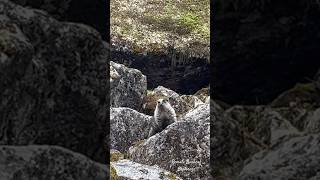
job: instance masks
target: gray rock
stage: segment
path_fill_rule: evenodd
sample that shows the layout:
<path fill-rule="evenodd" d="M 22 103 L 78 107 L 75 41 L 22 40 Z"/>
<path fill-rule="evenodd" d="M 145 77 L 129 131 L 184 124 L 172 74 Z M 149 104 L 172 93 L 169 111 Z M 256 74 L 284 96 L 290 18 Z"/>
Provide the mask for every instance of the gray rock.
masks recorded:
<path fill-rule="evenodd" d="M 1 0 L 0 5 L 0 17 L 1 35 L 0 42 L 1 46 L 0 57 L 0 114 L 5 115 L 1 117 L 0 125 L 1 129 L 0 136 L 0 144 L 18 145 L 33 144 L 52 144 L 62 146 L 84 154 L 97 161 L 105 162 L 105 138 L 106 112 L 108 90 L 106 77 L 108 57 L 108 50 L 97 31 L 87 26 L 75 23 L 59 22 L 43 11 L 22 7 L 6 0 Z"/>
<path fill-rule="evenodd" d="M 293 138 L 283 143 L 274 149 L 272 149 L 269 151 L 263 151 L 256 154 L 251 158 L 251 161 L 246 164 L 241 173 L 238 179 L 241 180 L 267 180 L 271 179 L 278 180 L 297 179 L 302 180 L 320 179 L 320 136 L 318 133 L 313 135 L 309 135 L 298 137 Z"/>
<path fill-rule="evenodd" d="M 142 103 L 143 99 L 146 95 L 147 91 L 147 82 L 146 77 L 139 70 L 131 68 L 127 68 L 126 66 L 110 61 L 110 90 L 111 88 L 110 96 L 111 98 L 110 103 L 111 107 L 128 107 L 139 111 L 142 107 Z"/>
<path fill-rule="evenodd" d="M 129 156 L 133 161 L 149 165 L 157 165 L 162 168 L 174 173 L 184 179 L 209 179 L 210 175 L 209 159 L 210 159 L 210 125 L 209 105 L 200 105 L 195 109 L 189 112 L 179 121 L 170 125 L 163 131 L 151 137 L 146 141 L 138 145 L 131 147 L 129 151 Z"/>
<path fill-rule="evenodd" d="M 48 179 L 57 180 L 106 180 L 108 176 L 108 170 L 107 166 L 93 161 L 86 157 L 78 153 L 57 146 L 35 145 L 30 145 L 28 146 L 0 146 L 0 179 L 3 180 L 29 179 L 38 180 Z"/>
<path fill-rule="evenodd" d="M 210 133 L 211 131 L 210 141 L 211 139 L 210 148 L 212 173 L 213 179 L 230 179 L 238 173 L 241 169 L 244 158 L 248 156 L 252 151 L 252 147 L 256 152 L 256 147 L 251 145 L 247 145 L 243 140 L 243 136 L 237 122 L 229 118 L 225 118 L 223 115 L 223 112 L 219 105 L 215 103 L 211 99 L 211 122 L 210 120 L 211 126 Z"/>
<path fill-rule="evenodd" d="M 110 164 L 115 168 L 117 174 L 120 179 L 124 179 L 135 180 L 141 179 L 154 180 L 171 180 L 173 179 L 180 180 L 182 179 L 176 176 L 176 175 L 158 167 L 159 166 L 150 166 L 137 163 L 133 162 L 129 160 L 125 159 L 126 160 L 121 160 Z"/>
<path fill-rule="evenodd" d="M 213 167 L 216 178 L 220 177 L 232 178 L 236 177 L 238 173 L 242 170 L 244 164 L 248 158 L 262 150 L 266 150 L 283 142 L 293 137 L 301 136 L 301 132 L 294 127 L 291 123 L 278 112 L 271 108 L 263 106 L 235 106 L 222 113 L 216 113 L 216 119 L 212 122 L 213 126 L 212 133 L 211 153 L 213 154 Z"/>
<path fill-rule="evenodd" d="M 89 25 L 93 27 L 100 32 L 104 39 L 108 39 L 106 38 L 110 35 L 106 32 L 109 27 L 106 23 L 105 19 L 107 18 L 107 13 L 105 13 L 105 5 L 107 5 L 107 2 L 99 0 L 93 0 L 95 1 L 89 0 L 9 0 L 25 7 L 30 7 L 43 10 L 47 12 L 55 18 L 60 21 L 77 22 Z"/>
<path fill-rule="evenodd" d="M 193 95 L 180 95 L 177 93 L 169 89 L 162 86 L 159 86 L 153 90 L 152 95 L 158 97 L 165 97 L 169 98 L 169 101 L 172 106 L 177 114 L 178 120 L 181 120 L 181 116 L 182 117 L 188 112 L 191 110 L 195 109 L 198 105 L 204 104 L 197 96 Z"/>
<path fill-rule="evenodd" d="M 310 112 L 306 118 L 306 120 L 305 131 L 309 133 L 320 133 L 320 108 L 319 108 L 314 111 Z"/>
<path fill-rule="evenodd" d="M 116 149 L 123 153 L 127 151 L 133 144 L 139 141 L 147 138 L 149 130 L 150 130 L 152 122 L 151 121 L 152 116 L 145 115 L 134 110 L 129 108 L 111 108 L 110 113 L 110 137 L 111 143 L 110 145 L 111 149 Z"/>

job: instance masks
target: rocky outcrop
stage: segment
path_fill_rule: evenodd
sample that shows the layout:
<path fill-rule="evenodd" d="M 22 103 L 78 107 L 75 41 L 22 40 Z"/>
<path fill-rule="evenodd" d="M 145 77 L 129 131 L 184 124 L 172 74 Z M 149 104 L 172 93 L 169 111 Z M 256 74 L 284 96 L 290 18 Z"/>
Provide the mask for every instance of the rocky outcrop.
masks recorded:
<path fill-rule="evenodd" d="M 58 21 L 43 11 L 23 7 L 6 0 L 2 0 L 0 4 L 0 23 L 1 29 L 0 50 L 0 97 L 1 101 L 0 108 L 1 119 L 0 144 L 18 145 L 33 144 L 51 144 L 63 146 L 74 151 L 82 153 L 95 160 L 102 162 L 106 161 L 104 143 L 105 136 L 107 95 L 108 90 L 106 77 L 108 57 L 108 49 L 97 31 L 85 25 Z"/>
<path fill-rule="evenodd" d="M 53 1 L 49 0 L 10 0 L 13 2 L 26 7 L 30 7 L 43 10 L 47 12 L 55 18 L 61 21 L 77 22 L 89 25 L 99 31 L 104 40 L 106 40 L 109 38 L 108 29 L 108 15 L 106 7 L 107 7 L 107 2 L 102 0 L 57 0 Z"/>
<path fill-rule="evenodd" d="M 130 146 L 139 141 L 147 138 L 150 129 L 152 124 L 151 116 L 145 115 L 134 110 L 133 109 L 120 107 L 121 108 L 111 108 L 110 113 L 110 139 L 111 141 L 110 148 L 118 150 L 121 152 L 127 152 Z"/>
<path fill-rule="evenodd" d="M 279 95 L 270 105 L 273 107 L 297 107 L 301 109 L 302 108 L 313 109 L 320 106 L 320 95 L 314 83 L 308 83 L 304 84 L 298 83 L 292 88 Z"/>
<path fill-rule="evenodd" d="M 317 157 L 319 153 L 317 148 L 319 139 L 319 131 L 320 125 L 318 98 L 320 92 L 315 89 L 314 82 L 306 84 L 299 84 L 285 92 L 275 99 L 271 104 L 254 106 L 238 105 L 223 109 L 211 100 L 211 116 L 214 117 L 211 122 L 213 129 L 211 129 L 211 149 L 213 173 L 213 178 L 222 180 L 229 179 L 239 179 L 247 180 L 260 179 L 264 180 L 271 179 L 319 179 L 318 175 L 320 171 L 318 167 L 320 162 Z"/>
<path fill-rule="evenodd" d="M 210 79 L 210 66 L 206 59 L 193 58 L 191 57 L 185 60 L 185 62 L 175 66 L 172 65 L 172 60 L 170 55 L 166 54 L 150 54 L 146 55 L 138 54 L 134 54 L 126 52 L 111 50 L 111 57 L 112 61 L 125 65 L 131 68 L 134 68 L 139 70 L 148 77 L 148 89 L 152 89 L 156 88 L 161 85 L 181 94 L 193 94 L 202 88 L 208 86 Z"/>
<path fill-rule="evenodd" d="M 197 91 L 194 95 L 202 101 L 205 102 L 208 96 L 210 96 L 210 87 L 206 88 L 203 88 Z"/>
<path fill-rule="evenodd" d="M 130 148 L 129 152 L 129 156 L 133 161 L 150 165 L 157 165 L 176 174 L 182 178 L 185 179 L 209 178 L 209 158 L 210 154 L 209 150 L 210 144 L 210 125 L 209 105 L 200 105 L 199 107 L 189 112 L 183 117 L 181 121 L 169 125 L 166 129 L 150 138 L 144 142 Z"/>
<path fill-rule="evenodd" d="M 197 96 L 193 95 L 180 95 L 172 90 L 169 89 L 162 86 L 159 86 L 152 91 L 150 91 L 146 97 L 143 102 L 143 112 L 152 116 L 156 106 L 156 104 L 158 99 L 163 98 L 168 98 L 170 103 L 174 109 L 177 115 L 178 119 L 178 120 L 189 111 L 196 108 L 197 106 L 205 103 L 205 101 L 200 100 Z"/>
<path fill-rule="evenodd" d="M 320 142 L 320 137 L 319 133 L 314 135 L 310 135 L 293 138 L 274 148 L 269 151 L 263 151 L 253 156 L 243 169 L 238 179 L 243 180 L 251 180 L 256 179 L 267 180 L 272 179 L 279 180 L 290 179 L 313 180 L 320 178 L 320 148 L 319 150 Z"/>
<path fill-rule="evenodd" d="M 128 68 L 122 64 L 114 63 L 112 60 L 110 63 L 110 91 L 111 89 L 110 96 L 110 103 L 111 107 L 126 107 L 137 110 L 141 110 L 143 98 L 146 96 L 147 90 L 147 84 L 146 77 L 140 71 L 136 69 Z"/>
<path fill-rule="evenodd" d="M 71 180 L 78 180 L 82 179 L 93 180 L 105 180 L 108 176 L 108 170 L 107 166 L 97 163 L 82 155 L 57 146 L 34 145 L 24 146 L 6 146 L 2 145 L 0 148 L 0 179 L 8 180 L 23 179 L 48 179 Z"/>
<path fill-rule="evenodd" d="M 156 166 L 150 166 L 137 163 L 133 162 L 129 160 L 121 160 L 110 164 L 114 167 L 114 168 L 119 179 L 140 179 L 161 180 L 182 180 L 174 174 L 158 167 Z"/>
<path fill-rule="evenodd" d="M 305 122 L 304 130 L 308 133 L 320 133 L 320 108 L 319 108 L 314 111 L 309 112 L 307 116 L 306 117 L 304 122 Z"/>

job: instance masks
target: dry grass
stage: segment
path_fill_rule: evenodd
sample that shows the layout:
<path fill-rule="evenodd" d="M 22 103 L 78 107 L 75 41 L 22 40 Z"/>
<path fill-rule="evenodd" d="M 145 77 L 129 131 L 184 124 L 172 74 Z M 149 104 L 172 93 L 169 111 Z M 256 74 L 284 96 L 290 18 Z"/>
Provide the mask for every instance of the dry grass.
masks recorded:
<path fill-rule="evenodd" d="M 139 53 L 146 52 L 167 53 L 168 48 L 172 43 L 178 51 L 186 52 L 192 56 L 209 57 L 210 29 L 210 1 L 208 0 L 147 0 L 111 0 L 111 36 L 113 45 L 117 46 L 125 44 L 133 51 Z"/>

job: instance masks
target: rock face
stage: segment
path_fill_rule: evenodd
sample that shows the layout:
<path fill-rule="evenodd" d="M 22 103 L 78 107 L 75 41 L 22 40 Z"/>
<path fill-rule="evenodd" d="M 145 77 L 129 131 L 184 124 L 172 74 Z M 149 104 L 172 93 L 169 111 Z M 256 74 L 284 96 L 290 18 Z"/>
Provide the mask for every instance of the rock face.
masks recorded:
<path fill-rule="evenodd" d="M 248 106 L 244 105 L 238 105 L 223 109 L 218 106 L 211 101 L 212 122 L 211 137 L 211 149 L 213 173 L 214 179 L 239 179 L 247 180 L 260 179 L 264 180 L 271 179 L 281 180 L 288 179 L 299 179 L 306 180 L 319 178 L 320 170 L 318 167 L 320 162 L 318 157 L 319 136 L 320 121 L 318 100 L 319 92 L 314 89 L 314 84 L 299 84 L 285 92 L 274 100 L 270 105 Z"/>
<path fill-rule="evenodd" d="M 209 178 L 209 160 L 210 154 L 209 150 L 210 136 L 210 126 L 209 105 L 200 105 L 199 107 L 186 114 L 182 121 L 177 122 L 170 125 L 163 131 L 151 137 L 146 141 L 138 145 L 132 147 L 129 151 L 129 156 L 133 161 L 150 165 L 157 165 L 176 174 L 184 179 L 205 179 Z"/>
<path fill-rule="evenodd" d="M 129 179 L 136 180 L 140 179 L 161 180 L 171 180 L 173 179 L 180 180 L 182 179 L 176 176 L 176 175 L 169 172 L 156 166 L 150 166 L 137 163 L 127 160 L 121 160 L 110 164 L 115 168 L 117 174 L 120 179 Z"/>
<path fill-rule="evenodd" d="M 18 145 L 33 144 L 50 144 L 59 145 L 84 154 L 95 160 L 102 162 L 106 161 L 105 156 L 104 141 L 105 135 L 107 95 L 108 90 L 106 77 L 108 57 L 108 51 L 98 32 L 88 26 L 72 23 L 57 21 L 43 11 L 25 8 L 12 3 L 10 1 L 2 0 L 0 4 L 0 20 L 1 32 L 0 45 L 1 49 L 0 53 L 1 57 L 0 66 L 1 71 L 0 82 L 0 114 L 6 115 L 1 120 L 0 144 Z"/>
<path fill-rule="evenodd" d="M 124 108 L 111 108 L 110 113 L 110 130 L 111 128 L 110 137 L 111 143 L 109 148 L 118 150 L 121 152 L 127 152 L 130 146 L 134 143 L 140 140 L 146 139 L 152 123 L 151 120 L 152 116 L 145 115 L 134 110 L 129 108 Z"/>
<path fill-rule="evenodd" d="M 137 110 L 141 110 L 143 98 L 146 96 L 147 90 L 147 84 L 146 77 L 139 70 L 128 68 L 124 65 L 115 63 L 111 61 L 110 64 L 110 86 L 111 91 L 110 96 L 111 98 L 110 103 L 111 107 L 128 107 Z"/>
<path fill-rule="evenodd" d="M 149 93 L 143 101 L 143 110 L 146 114 L 153 115 L 156 105 L 158 99 L 163 98 L 168 98 L 170 103 L 174 109 L 177 115 L 178 119 L 178 120 L 189 111 L 197 107 L 197 106 L 205 103 L 205 101 L 200 100 L 197 96 L 193 95 L 180 95 L 172 90 L 169 89 L 162 86 L 159 86 Z"/>
<path fill-rule="evenodd" d="M 111 130 L 110 137 L 110 146 L 113 150 L 111 153 L 111 170 L 113 178 L 118 179 L 137 179 L 141 178 L 148 179 L 181 179 L 176 176 L 178 176 L 184 179 L 210 178 L 209 171 L 209 159 L 210 127 L 209 104 L 206 104 L 194 95 L 181 95 L 169 89 L 162 86 L 157 87 L 152 92 L 148 91 L 148 96 L 143 96 L 147 93 L 146 86 L 146 78 L 140 71 L 112 62 L 110 63 L 111 103 L 114 107 L 110 109 Z M 149 109 L 151 113 L 148 115 L 138 112 L 141 100 L 143 100 L 143 112 L 154 102 L 160 98 L 169 98 L 170 103 L 180 116 L 179 121 L 170 125 L 163 131 L 148 138 L 149 131 L 152 126 L 153 114 L 154 109 Z"/>
<path fill-rule="evenodd" d="M 33 179 L 37 180 L 46 179 L 73 180 L 105 180 L 108 176 L 108 170 L 107 166 L 97 163 L 82 155 L 60 147 L 54 146 L 47 146 L 32 145 L 28 146 L 0 146 L 0 179 L 6 180 L 25 179 Z"/>
<path fill-rule="evenodd" d="M 89 25 L 94 28 L 101 33 L 104 40 L 106 40 L 109 38 L 108 31 L 108 15 L 106 7 L 107 7 L 107 2 L 102 0 L 57 0 L 53 1 L 49 0 L 36 0 L 38 1 L 30 0 L 11 0 L 11 1 L 23 6 L 30 6 L 30 7 L 43 10 L 47 12 L 55 18 L 59 20 L 64 21 L 76 22 L 85 24 Z"/>
<path fill-rule="evenodd" d="M 142 73 L 148 77 L 148 89 L 152 89 L 156 88 L 160 85 L 164 86 L 177 92 L 181 94 L 193 94 L 201 88 L 208 85 L 210 81 L 210 67 L 207 59 L 191 58 L 186 59 L 184 64 L 172 66 L 172 57 L 167 54 L 150 54 L 146 55 L 136 54 L 113 50 L 111 53 L 111 59 L 118 63 L 124 64 L 131 68 L 139 69 Z"/>
<path fill-rule="evenodd" d="M 255 155 L 250 161 L 243 169 L 240 175 L 240 180 L 251 180 L 255 179 L 266 180 L 272 179 L 279 180 L 291 179 L 310 180 L 320 179 L 320 137 L 319 133 L 314 135 L 310 135 L 293 138 L 273 149 L 268 152 L 261 152 Z"/>

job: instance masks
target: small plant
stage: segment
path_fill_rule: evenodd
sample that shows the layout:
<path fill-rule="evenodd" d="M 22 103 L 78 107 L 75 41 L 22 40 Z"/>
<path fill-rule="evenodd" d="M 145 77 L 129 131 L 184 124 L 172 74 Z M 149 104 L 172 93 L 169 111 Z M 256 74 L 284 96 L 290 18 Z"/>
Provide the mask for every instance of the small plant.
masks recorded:
<path fill-rule="evenodd" d="M 179 20 L 180 25 L 185 26 L 187 28 L 189 28 L 193 30 L 197 28 L 199 26 L 200 22 L 199 17 L 196 15 L 192 13 L 188 12 L 189 13 L 184 14 Z"/>

